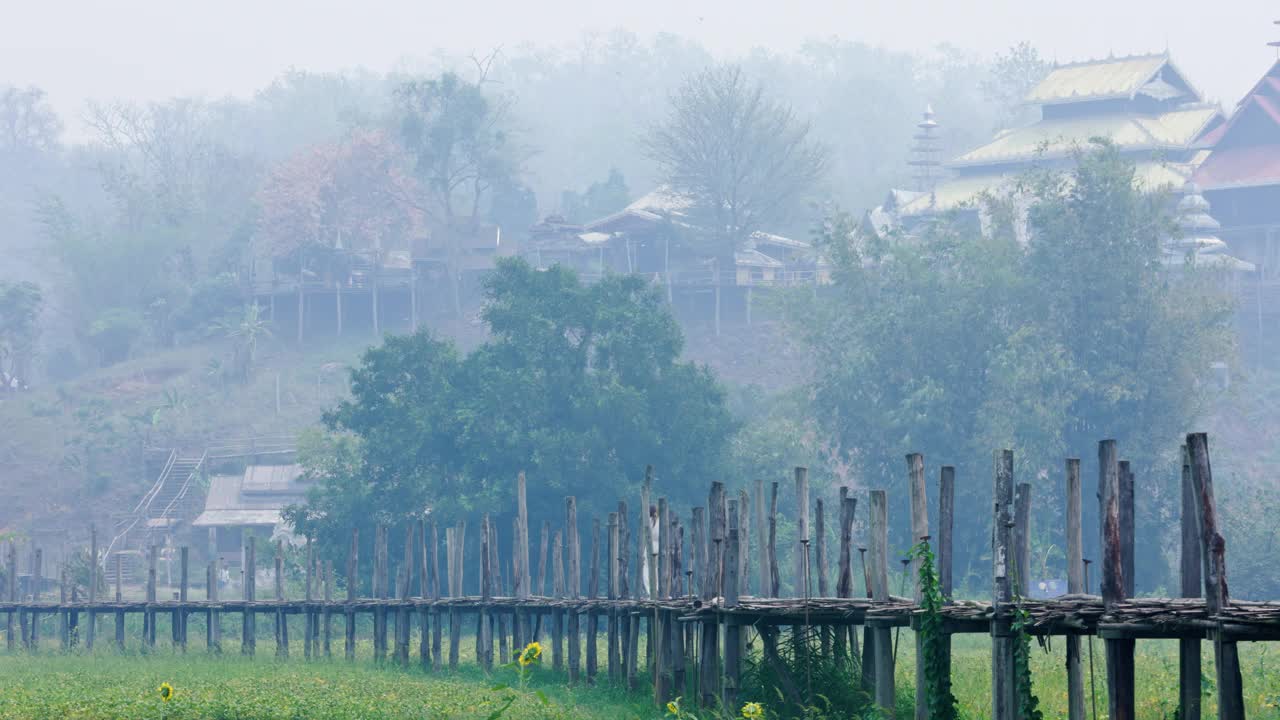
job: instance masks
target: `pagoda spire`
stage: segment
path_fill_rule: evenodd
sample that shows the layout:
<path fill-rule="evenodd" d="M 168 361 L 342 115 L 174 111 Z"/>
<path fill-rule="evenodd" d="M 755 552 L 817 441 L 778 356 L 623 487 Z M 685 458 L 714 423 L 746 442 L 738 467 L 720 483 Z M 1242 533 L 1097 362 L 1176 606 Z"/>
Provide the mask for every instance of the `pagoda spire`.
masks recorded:
<path fill-rule="evenodd" d="M 911 158 L 907 163 L 913 167 L 913 178 L 919 191 L 933 193 L 936 189 L 941 163 L 940 156 L 942 148 L 938 132 L 940 125 L 936 120 L 934 111 L 931 104 L 927 104 L 921 121 L 916 124 L 917 132 L 912 135 L 914 143 L 911 149 Z"/>

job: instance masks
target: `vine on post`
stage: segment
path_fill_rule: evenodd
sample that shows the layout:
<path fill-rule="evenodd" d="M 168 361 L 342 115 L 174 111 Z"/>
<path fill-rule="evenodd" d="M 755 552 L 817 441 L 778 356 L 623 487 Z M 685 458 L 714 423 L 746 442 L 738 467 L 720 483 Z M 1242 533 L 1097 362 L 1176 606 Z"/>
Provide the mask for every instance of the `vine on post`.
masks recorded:
<path fill-rule="evenodd" d="M 950 672 L 949 651 L 941 613 L 945 602 L 935 566 L 935 557 L 927 540 L 923 540 L 911 550 L 911 557 L 920 560 L 918 575 L 921 589 L 921 614 L 917 632 L 921 635 L 925 664 L 926 697 L 931 720 L 958 720 L 959 714 L 957 701 L 953 693 Z"/>

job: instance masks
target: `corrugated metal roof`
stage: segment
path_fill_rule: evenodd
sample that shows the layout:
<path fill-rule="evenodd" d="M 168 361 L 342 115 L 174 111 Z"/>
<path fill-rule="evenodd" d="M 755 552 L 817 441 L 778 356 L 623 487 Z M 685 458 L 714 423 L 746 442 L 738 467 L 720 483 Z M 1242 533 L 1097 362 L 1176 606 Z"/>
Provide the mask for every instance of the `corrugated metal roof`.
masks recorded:
<path fill-rule="evenodd" d="M 735 263 L 740 266 L 778 268 L 784 267 L 783 263 L 755 249 L 750 249 L 746 250 L 740 250 L 735 252 Z"/>
<path fill-rule="evenodd" d="M 1036 104 L 1050 104 L 1121 97 L 1131 97 L 1170 61 L 1166 54 L 1159 54 L 1092 61 L 1059 66 L 1053 70 L 1027 95 L 1026 102 Z"/>
<path fill-rule="evenodd" d="M 218 475 L 211 478 L 203 512 L 193 521 L 193 526 L 273 525 L 280 522 L 280 512 L 288 505 L 304 502 L 309 483 L 299 482 L 300 468 L 296 465 L 277 466 L 249 466 L 243 475 Z"/>
<path fill-rule="evenodd" d="M 1123 150 L 1156 149 L 1180 149 L 1188 147 L 1205 127 L 1222 115 L 1215 106 L 1198 106 L 1153 116 L 1130 114 L 1106 114 L 1076 118 L 1045 120 L 1023 127 L 1004 132 L 991 142 L 961 155 L 947 164 L 954 167 L 963 167 L 1031 161 L 1041 156 L 1048 157 L 1067 154 L 1096 136 L 1108 138 Z"/>

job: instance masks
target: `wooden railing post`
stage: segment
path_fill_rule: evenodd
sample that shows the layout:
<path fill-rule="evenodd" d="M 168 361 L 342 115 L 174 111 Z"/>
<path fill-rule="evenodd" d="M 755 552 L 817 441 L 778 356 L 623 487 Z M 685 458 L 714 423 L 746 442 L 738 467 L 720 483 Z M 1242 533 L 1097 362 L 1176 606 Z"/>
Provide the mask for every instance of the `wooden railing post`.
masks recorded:
<path fill-rule="evenodd" d="M 913 546 L 929 536 L 929 529 L 925 472 L 923 457 L 920 453 L 907 454 L 908 479 L 910 491 L 911 525 L 912 533 L 911 542 Z M 914 633 L 916 653 L 915 712 L 915 720 L 926 720 L 929 716 L 926 671 L 926 656 L 924 652 L 923 636 L 919 633 Z M 914 591 L 914 599 L 917 604 L 921 602 L 923 591 L 919 581 L 920 558 L 914 558 L 910 564 L 910 569 Z"/>
<path fill-rule="evenodd" d="M 1071 594 L 1080 594 L 1085 592 L 1083 573 L 1082 492 L 1079 459 L 1066 459 L 1066 503 L 1067 591 Z M 1084 696 L 1084 682 L 1080 636 L 1070 633 L 1066 638 L 1066 661 L 1068 692 L 1068 720 L 1084 720 L 1085 715 Z"/>
<path fill-rule="evenodd" d="M 1204 579 L 1206 607 L 1210 617 L 1218 615 L 1229 603 L 1225 557 L 1225 540 L 1219 529 L 1207 437 L 1205 433 L 1195 433 L 1187 435 L 1187 440 L 1200 534 L 1200 549 Z M 1222 720 L 1244 719 L 1243 690 L 1237 642 L 1228 638 L 1222 631 L 1214 631 L 1213 636 L 1218 696 L 1218 717 Z"/>
<path fill-rule="evenodd" d="M 1180 530 L 1181 547 L 1180 566 L 1181 596 L 1185 598 L 1199 598 L 1202 594 L 1200 539 L 1196 508 L 1196 489 L 1193 481 L 1188 448 L 1184 445 L 1181 449 L 1181 507 Z M 1202 668 L 1200 639 L 1194 638 L 1180 638 L 1179 643 L 1179 720 L 1201 720 Z"/>
<path fill-rule="evenodd" d="M 870 572 L 872 601 L 884 603 L 890 600 L 888 573 L 888 547 L 887 496 L 885 490 L 871 490 L 870 495 Z M 891 631 L 888 626 L 872 626 L 874 657 L 874 697 L 876 704 L 882 712 L 892 717 L 896 704 L 894 685 L 894 661 Z"/>
<path fill-rule="evenodd" d="M 1013 560 L 1011 531 L 1013 524 L 1011 513 L 1013 498 L 1013 454 L 1009 449 L 996 453 L 994 474 L 993 559 L 993 595 L 992 599 L 994 618 L 992 624 L 992 720 L 1015 720 L 1016 714 L 1013 639 L 1008 618 L 1000 615 L 1008 612 L 1007 605 L 1012 601 L 1012 591 L 1010 566 Z"/>
<path fill-rule="evenodd" d="M 1103 576 L 1102 593 L 1105 606 L 1110 608 L 1124 600 L 1126 584 L 1124 576 L 1123 543 L 1121 528 L 1121 500 L 1120 471 L 1115 440 L 1105 440 L 1099 443 L 1099 469 L 1104 513 L 1101 520 L 1103 532 Z M 1105 638 L 1109 711 L 1109 720 L 1133 720 L 1135 711 L 1134 684 L 1134 656 L 1135 640 L 1128 638 Z"/>

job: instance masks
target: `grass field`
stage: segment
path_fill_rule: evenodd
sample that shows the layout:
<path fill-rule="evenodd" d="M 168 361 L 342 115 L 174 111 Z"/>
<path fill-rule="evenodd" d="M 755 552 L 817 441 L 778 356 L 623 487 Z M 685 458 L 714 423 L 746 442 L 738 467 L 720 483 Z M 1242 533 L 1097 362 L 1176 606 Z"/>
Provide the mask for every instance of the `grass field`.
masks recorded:
<path fill-rule="evenodd" d="M 152 656 L 97 654 L 0 656 L 0 720 L 177 718 L 244 719 L 358 718 L 370 720 L 420 718 L 474 718 L 486 720 L 512 699 L 502 718 L 573 720 L 644 720 L 661 717 L 644 694 L 633 695 L 607 688 L 565 688 L 564 677 L 536 668 L 526 689 L 496 688 L 503 684 L 517 685 L 513 670 L 499 669 L 489 678 L 465 660 L 460 671 L 438 675 L 375 666 L 371 661 L 279 662 L 264 654 L 251 661 L 232 653 L 216 659 L 195 651 L 187 656 L 172 655 L 164 648 Z M 1137 718 L 1155 720 L 1171 717 L 1177 705 L 1177 655 L 1174 641 L 1143 641 L 1138 644 Z M 964 718 L 989 718 L 990 667 L 988 639 L 975 635 L 954 638 L 953 681 Z M 1261 643 L 1241 645 L 1247 709 L 1251 718 L 1280 718 L 1280 653 Z M 1033 647 L 1033 679 L 1045 718 L 1066 717 L 1064 645 L 1059 638 L 1046 654 Z M 906 701 L 914 678 L 911 634 L 902 632 L 897 669 L 900 696 Z M 1106 717 L 1105 676 L 1102 641 L 1093 641 L 1098 718 Z M 1211 646 L 1205 642 L 1204 717 L 1214 717 Z M 173 701 L 163 704 L 157 690 L 164 681 L 176 688 Z M 1089 662 L 1085 645 L 1086 705 L 1089 701 Z"/>

